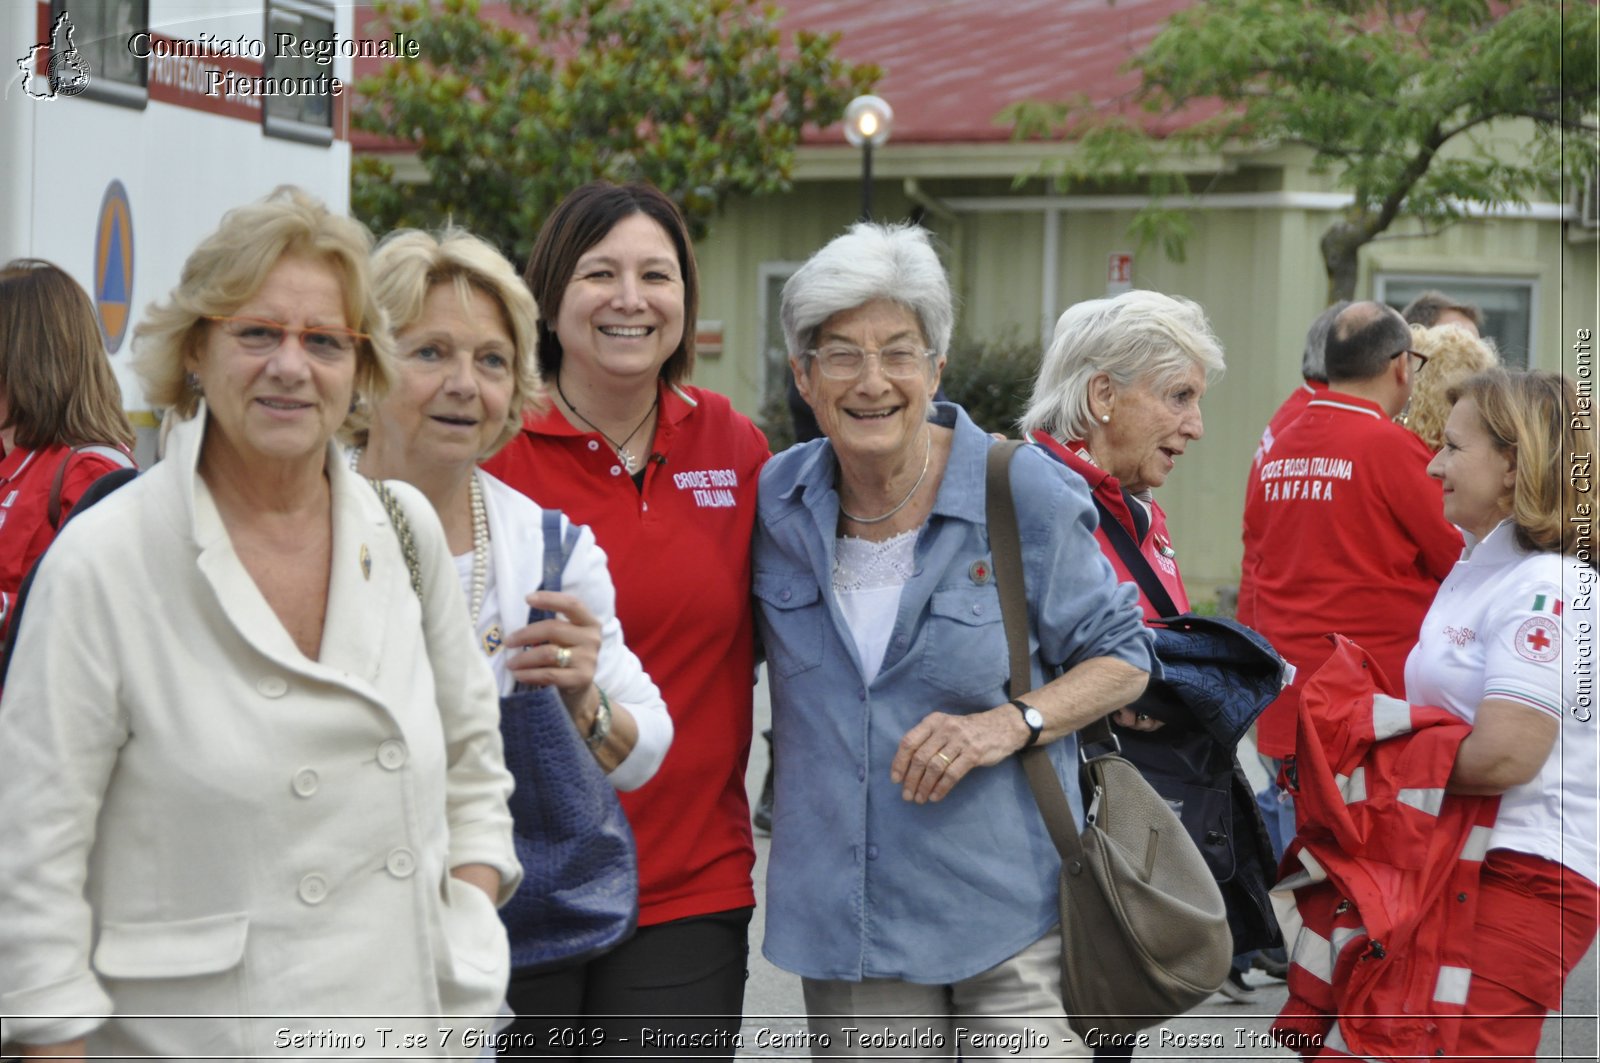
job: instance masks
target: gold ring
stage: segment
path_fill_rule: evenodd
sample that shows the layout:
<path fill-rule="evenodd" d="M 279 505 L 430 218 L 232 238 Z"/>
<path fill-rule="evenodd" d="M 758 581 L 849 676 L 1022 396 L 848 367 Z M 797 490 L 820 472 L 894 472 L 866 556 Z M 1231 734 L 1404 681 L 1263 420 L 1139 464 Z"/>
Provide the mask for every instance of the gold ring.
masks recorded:
<path fill-rule="evenodd" d="M 565 646 L 558 646 L 556 654 L 555 666 L 562 669 L 569 668 L 572 658 L 572 648 Z"/>
<path fill-rule="evenodd" d="M 935 756 L 943 760 L 948 768 L 954 761 L 944 752 L 940 751 L 935 754 Z"/>

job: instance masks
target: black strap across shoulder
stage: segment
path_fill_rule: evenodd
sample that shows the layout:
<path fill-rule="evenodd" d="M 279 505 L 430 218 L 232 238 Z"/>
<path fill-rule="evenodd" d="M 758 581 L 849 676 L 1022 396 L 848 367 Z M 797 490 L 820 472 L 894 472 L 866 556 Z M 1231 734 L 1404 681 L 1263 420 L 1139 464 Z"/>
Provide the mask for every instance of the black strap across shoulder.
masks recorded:
<path fill-rule="evenodd" d="M 1124 525 L 1111 514 L 1101 499 L 1095 496 L 1094 501 L 1099 514 L 1102 526 L 1106 528 L 1108 538 L 1128 571 L 1161 617 L 1173 617 L 1179 615 L 1180 611 L 1159 579 L 1150 563 Z"/>

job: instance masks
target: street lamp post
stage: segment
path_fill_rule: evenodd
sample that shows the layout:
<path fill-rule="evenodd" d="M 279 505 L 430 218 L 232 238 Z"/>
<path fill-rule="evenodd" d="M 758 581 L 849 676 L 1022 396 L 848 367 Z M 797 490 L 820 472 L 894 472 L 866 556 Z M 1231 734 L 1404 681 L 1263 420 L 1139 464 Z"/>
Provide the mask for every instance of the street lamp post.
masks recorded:
<path fill-rule="evenodd" d="M 886 101 L 874 95 L 865 95 L 854 98 L 847 106 L 844 113 L 844 134 L 850 145 L 863 148 L 862 195 L 862 220 L 872 221 L 871 193 L 872 189 L 872 157 L 874 147 L 887 143 L 893 123 L 893 110 Z"/>

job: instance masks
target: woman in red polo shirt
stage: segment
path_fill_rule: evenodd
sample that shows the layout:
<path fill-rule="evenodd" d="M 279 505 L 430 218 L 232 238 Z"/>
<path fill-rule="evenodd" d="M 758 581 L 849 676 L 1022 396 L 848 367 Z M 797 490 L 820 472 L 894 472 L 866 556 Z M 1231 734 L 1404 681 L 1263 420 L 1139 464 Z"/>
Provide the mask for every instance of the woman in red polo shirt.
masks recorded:
<path fill-rule="evenodd" d="M 0 636 L 5 638 L 18 588 L 29 569 L 46 548 L 80 496 L 95 479 L 117 468 L 130 466 L 134 434 L 122 410 L 120 390 L 107 358 L 92 303 L 80 285 L 62 269 L 39 259 L 16 259 L 0 268 Z"/>
<path fill-rule="evenodd" d="M 577 970 L 512 979 L 509 1000 L 518 1013 L 586 1016 L 585 1031 L 600 1030 L 603 1043 L 587 1051 L 638 1056 L 660 1053 L 732 1059 L 743 1001 L 754 854 L 744 776 L 751 741 L 754 640 L 748 564 L 758 471 L 770 454 L 763 433 L 722 396 L 685 384 L 693 363 L 699 280 L 686 225 L 675 204 L 651 185 L 593 182 L 571 193 L 544 223 L 525 276 L 541 308 L 538 358 L 553 403 L 485 466 L 496 477 L 592 529 L 608 559 L 617 593 L 616 611 L 633 649 L 662 691 L 675 727 L 675 740 L 653 780 L 621 797 L 638 842 L 641 916 L 635 938 Z M 666 1032 L 658 1047 L 640 1043 L 638 1017 L 647 1017 Z"/>

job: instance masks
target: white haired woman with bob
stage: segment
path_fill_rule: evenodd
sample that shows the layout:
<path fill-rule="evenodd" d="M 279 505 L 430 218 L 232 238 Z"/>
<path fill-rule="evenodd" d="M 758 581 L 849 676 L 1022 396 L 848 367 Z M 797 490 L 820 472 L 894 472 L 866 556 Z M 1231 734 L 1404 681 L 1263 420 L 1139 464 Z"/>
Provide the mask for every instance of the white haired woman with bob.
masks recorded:
<path fill-rule="evenodd" d="M 1085 481 L 1100 514 L 1095 539 L 1120 581 L 1136 587 L 1145 621 L 1188 611 L 1190 606 L 1164 512 L 1154 496 L 1190 446 L 1204 435 L 1200 404 L 1209 384 L 1224 370 L 1223 351 L 1200 306 L 1187 299 L 1138 288 L 1118 296 L 1076 303 L 1059 317 L 1021 424 L 1026 436 Z M 1120 734 L 1123 752 L 1162 795 L 1179 807 L 1181 819 L 1219 882 L 1227 906 L 1236 955 L 1281 943 L 1269 896 L 1276 869 L 1271 843 L 1232 746 L 1216 741 L 1176 699 L 1150 696 L 1134 705 L 1136 720 Z M 1243 976 L 1244 962 L 1238 961 L 1222 991 L 1242 1003 L 1254 998 Z"/>
<path fill-rule="evenodd" d="M 378 490 L 350 470 L 333 440 L 358 390 L 381 395 L 392 382 L 391 339 L 369 279 L 367 230 L 289 187 L 230 213 L 188 258 L 172 296 L 149 311 L 135 334 L 150 400 L 173 411 L 163 461 L 66 525 L 39 568 L 0 708 L 0 1010 L 25 1055 L 267 1058 L 287 1048 L 378 1047 L 377 1025 L 429 1055 L 477 1055 L 459 1039 L 440 1044 L 440 1016 L 483 1025 L 500 1009 L 510 967 L 506 936 L 496 911 L 522 877 L 514 854 L 493 678 L 471 637 L 449 550 L 431 505 L 408 484 Z"/>
<path fill-rule="evenodd" d="M 868 1051 L 843 1033 L 869 1015 L 901 1044 L 937 1036 L 939 1048 L 917 1041 L 918 1055 L 947 1056 L 964 1051 L 955 1031 L 1011 1036 L 1030 1029 L 1049 1037 L 1048 1053 L 1083 1049 L 1068 1033 L 1061 988 L 1055 855 L 1016 752 L 1046 742 L 1070 799 L 1081 815 L 1074 731 L 1129 702 L 1143 688 L 1152 662 L 1149 636 L 1093 541 L 1093 511 L 1081 481 L 1031 446 L 1011 461 L 1028 594 L 1035 688 L 1025 699 L 1007 700 L 1008 658 L 985 521 L 985 462 L 992 439 L 953 404 L 932 402 L 954 326 L 949 282 L 925 231 L 862 222 L 818 251 L 784 286 L 782 317 L 794 377 L 825 436 L 775 456 L 761 475 L 753 577 L 772 693 L 777 769 L 765 947 L 767 958 L 802 977 L 811 1033 L 830 1037 L 829 1055 L 852 1056 Z"/>

